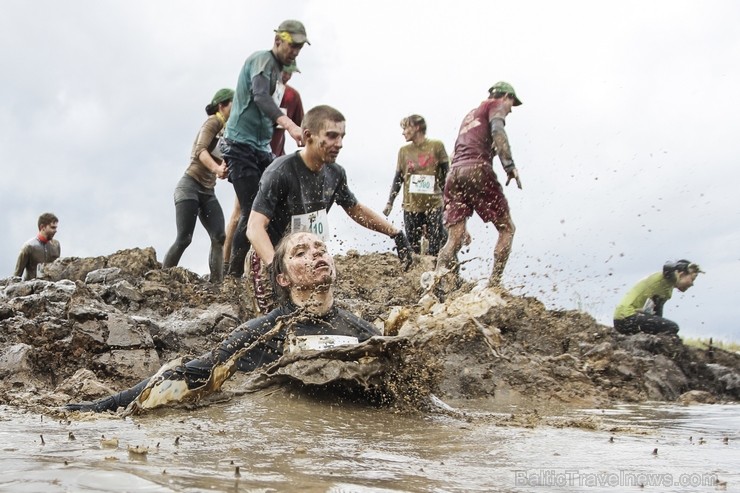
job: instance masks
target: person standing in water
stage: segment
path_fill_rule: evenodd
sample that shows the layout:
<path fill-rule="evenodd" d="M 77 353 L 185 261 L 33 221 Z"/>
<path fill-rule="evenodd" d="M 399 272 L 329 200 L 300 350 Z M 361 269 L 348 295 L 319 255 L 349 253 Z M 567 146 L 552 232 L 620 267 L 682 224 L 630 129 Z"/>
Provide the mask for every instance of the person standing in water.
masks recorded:
<path fill-rule="evenodd" d="M 191 242 L 198 217 L 211 238 L 211 246 L 209 256 L 210 282 L 219 283 L 223 278 L 223 248 L 225 237 L 224 215 L 215 193 L 215 185 L 218 178 L 224 179 L 227 174 L 227 168 L 217 148 L 218 140 L 230 115 L 234 93 L 232 89 L 224 88 L 216 92 L 211 101 L 206 107 L 208 117 L 199 130 L 192 148 L 189 166 L 175 188 L 174 197 L 176 213 L 177 237 L 165 256 L 162 266 L 166 268 L 178 265 L 182 255 Z"/>

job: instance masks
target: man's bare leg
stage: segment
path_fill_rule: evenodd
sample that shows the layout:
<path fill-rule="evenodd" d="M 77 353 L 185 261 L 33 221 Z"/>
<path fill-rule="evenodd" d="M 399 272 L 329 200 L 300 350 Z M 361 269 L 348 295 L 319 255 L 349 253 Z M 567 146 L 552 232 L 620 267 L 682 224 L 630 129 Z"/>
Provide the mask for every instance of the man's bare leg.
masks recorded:
<path fill-rule="evenodd" d="M 511 252 L 515 227 L 509 215 L 501 221 L 495 223 L 499 236 L 493 252 L 494 262 L 492 273 L 489 279 L 489 286 L 496 287 L 501 285 L 503 273 Z"/>
<path fill-rule="evenodd" d="M 461 248 L 466 235 L 466 221 L 464 220 L 456 224 L 448 227 L 448 237 L 446 242 L 438 254 L 436 266 L 436 271 L 440 271 L 443 269 L 451 269 L 456 261 L 456 257 Z"/>

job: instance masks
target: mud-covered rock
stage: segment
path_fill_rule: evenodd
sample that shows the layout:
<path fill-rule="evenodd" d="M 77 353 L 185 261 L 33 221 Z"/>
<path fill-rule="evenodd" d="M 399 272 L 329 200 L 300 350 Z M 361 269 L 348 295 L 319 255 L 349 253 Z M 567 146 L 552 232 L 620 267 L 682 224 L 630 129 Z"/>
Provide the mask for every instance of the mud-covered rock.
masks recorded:
<path fill-rule="evenodd" d="M 105 269 L 119 269 L 118 275 L 122 274 L 135 277 L 142 276 L 149 270 L 159 268 L 159 264 L 156 259 L 156 252 L 152 247 L 141 249 L 137 248 L 119 251 L 109 256 L 102 256 L 90 258 L 62 257 L 49 264 L 44 264 L 43 273 L 43 278 L 53 281 L 65 279 L 76 281 L 85 281 L 88 274 Z"/>
<path fill-rule="evenodd" d="M 421 273 L 434 267 L 433 257 L 416 257 L 410 272 L 403 272 L 395 254 L 361 254 L 353 252 L 335 258 L 339 274 L 335 292 L 337 303 L 405 342 L 374 347 L 378 358 L 362 360 L 369 365 L 354 375 L 360 384 L 364 374 L 386 402 L 414 403 L 431 394 L 444 398 L 483 398 L 504 401 L 512 399 L 590 405 L 649 400 L 696 400 L 712 398 L 721 401 L 740 399 L 740 355 L 715 348 L 687 348 L 676 336 L 641 334 L 626 336 L 598 323 L 588 314 L 571 310 L 549 310 L 535 298 L 514 296 L 465 281 L 443 302 L 419 306 Z M 122 250 L 110 256 L 84 259 L 63 258 L 45 266 L 43 279 L 24 281 L 17 277 L 0 279 L 0 403 L 51 402 L 92 399 L 130 386 L 154 373 L 162 361 L 171 361 L 180 356 L 197 356 L 212 349 L 240 324 L 255 316 L 246 280 L 227 277 L 221 285 L 213 285 L 200 276 L 181 267 L 162 269 L 152 248 Z M 348 374 L 345 366 L 322 356 L 311 361 L 295 357 L 273 368 L 271 382 L 294 382 L 315 387 L 323 384 L 315 379 Z M 375 372 L 373 361 L 385 364 L 384 372 Z M 310 366 L 319 373 L 305 373 Z"/>
<path fill-rule="evenodd" d="M 713 404 L 717 402 L 716 398 L 709 392 L 696 390 L 691 390 L 680 395 L 676 402 L 686 405 L 697 404 Z"/>

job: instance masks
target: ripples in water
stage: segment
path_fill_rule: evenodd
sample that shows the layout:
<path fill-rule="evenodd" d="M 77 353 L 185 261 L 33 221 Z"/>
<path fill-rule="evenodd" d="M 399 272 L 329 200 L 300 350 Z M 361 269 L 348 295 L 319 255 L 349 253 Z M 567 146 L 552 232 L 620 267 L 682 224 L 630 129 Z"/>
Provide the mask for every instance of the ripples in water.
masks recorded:
<path fill-rule="evenodd" d="M 646 491 L 740 491 L 740 405 L 700 405 L 687 407 L 661 404 L 626 405 L 607 409 L 538 411 L 538 421 L 507 419 L 512 415 L 534 415 L 532 410 L 486 408 L 486 401 L 464 401 L 465 415 L 406 415 L 383 409 L 339 405 L 282 395 L 240 397 L 229 402 L 195 410 L 169 409 L 134 418 L 94 416 L 62 422 L 8 407 L 0 407 L 0 491 L 26 492 L 99 491 L 145 492 L 178 491 L 268 492 L 278 491 L 338 492 L 428 491 L 432 492 L 507 491 L 640 491 L 642 483 Z M 101 437 L 119 437 L 118 448 L 103 447 Z M 128 447 L 149 447 L 146 454 L 130 453 Z"/>

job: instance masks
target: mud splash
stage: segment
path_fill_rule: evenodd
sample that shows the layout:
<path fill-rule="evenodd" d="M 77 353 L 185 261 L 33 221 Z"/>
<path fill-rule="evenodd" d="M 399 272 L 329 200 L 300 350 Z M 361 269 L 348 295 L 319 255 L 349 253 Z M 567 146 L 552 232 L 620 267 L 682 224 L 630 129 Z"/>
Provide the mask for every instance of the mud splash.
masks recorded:
<path fill-rule="evenodd" d="M 414 408 L 432 393 L 443 400 L 483 398 L 495 403 L 520 401 L 594 406 L 618 402 L 663 401 L 732 401 L 740 398 L 740 356 L 719 350 L 707 351 L 685 347 L 678 338 L 640 334 L 628 337 L 595 322 L 588 314 L 572 311 L 549 311 L 535 298 L 514 297 L 466 282 L 444 304 L 418 305 L 421 273 L 432 268 L 432 258 L 419 257 L 410 273 L 401 272 L 396 258 L 389 254 L 361 255 L 351 252 L 336 259 L 340 276 L 336 285 L 338 303 L 401 339 L 375 348 L 376 361 L 355 372 L 355 383 L 392 398 L 379 399 L 386 405 Z M 27 282 L 14 278 L 0 280 L 0 403 L 47 412 L 69 401 L 93 399 L 127 387 L 156 372 L 162 363 L 180 356 L 196 356 L 213 347 L 242 322 L 253 316 L 246 282 L 229 278 L 218 288 L 183 268 L 161 269 L 153 249 L 133 249 L 94 259 L 63 258 L 45 268 L 46 278 Z M 292 383 L 309 387 L 316 384 L 302 379 L 307 365 L 325 365 L 321 358 L 298 358 L 259 376 L 260 385 Z M 383 361 L 383 372 L 374 371 L 378 361 Z"/>

